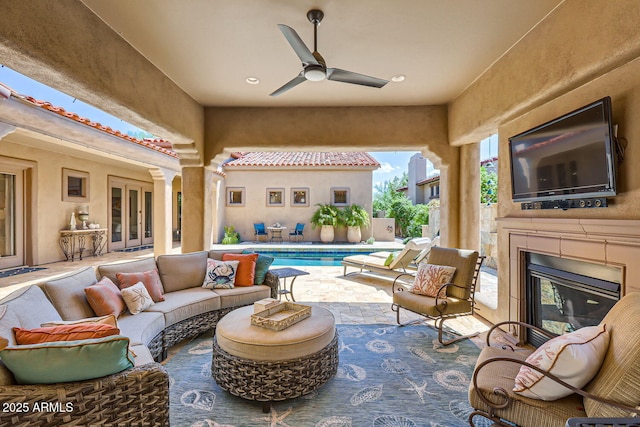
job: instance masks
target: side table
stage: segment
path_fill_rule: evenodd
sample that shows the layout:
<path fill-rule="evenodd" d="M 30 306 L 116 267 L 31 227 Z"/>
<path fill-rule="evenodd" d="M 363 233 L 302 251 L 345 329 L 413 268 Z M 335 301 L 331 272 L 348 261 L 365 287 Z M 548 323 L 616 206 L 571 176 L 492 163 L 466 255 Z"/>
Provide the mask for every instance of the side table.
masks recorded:
<path fill-rule="evenodd" d="M 278 284 L 278 296 L 280 300 L 283 294 L 288 300 L 288 295 L 291 295 L 291 300 L 295 303 L 295 299 L 293 295 L 293 287 L 295 280 L 298 276 L 306 275 L 310 274 L 308 272 L 300 270 L 293 268 L 280 268 L 276 269 L 270 269 L 269 271 L 275 275 L 280 279 L 283 279 L 282 288 Z M 286 282 L 286 278 L 293 277 L 292 281 L 290 282 L 289 289 L 287 289 Z"/>
<path fill-rule="evenodd" d="M 66 261 L 74 261 L 76 250 L 76 248 L 81 261 L 83 258 L 83 253 L 86 249 L 86 239 L 91 238 L 91 247 L 90 251 L 91 255 L 96 256 L 102 255 L 103 248 L 106 242 L 106 238 L 108 229 L 79 229 L 77 230 L 60 230 L 59 245 L 65 256 Z"/>

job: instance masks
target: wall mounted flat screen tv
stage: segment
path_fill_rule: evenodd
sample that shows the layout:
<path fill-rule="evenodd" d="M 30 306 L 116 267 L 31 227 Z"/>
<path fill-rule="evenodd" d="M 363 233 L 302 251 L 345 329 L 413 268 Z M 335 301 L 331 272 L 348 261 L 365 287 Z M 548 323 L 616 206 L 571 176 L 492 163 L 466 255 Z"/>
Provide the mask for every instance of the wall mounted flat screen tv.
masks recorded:
<path fill-rule="evenodd" d="M 612 123 L 611 101 L 609 96 L 518 135 L 509 138 L 512 185 L 512 196 L 514 201 L 540 201 L 612 196 L 616 195 L 616 174 L 617 166 L 615 142 Z"/>

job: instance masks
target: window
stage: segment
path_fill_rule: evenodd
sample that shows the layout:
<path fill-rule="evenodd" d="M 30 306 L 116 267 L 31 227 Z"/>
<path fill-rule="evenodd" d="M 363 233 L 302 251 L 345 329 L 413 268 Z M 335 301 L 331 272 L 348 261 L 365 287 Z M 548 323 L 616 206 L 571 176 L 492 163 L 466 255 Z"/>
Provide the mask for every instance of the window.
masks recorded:
<path fill-rule="evenodd" d="M 79 202 L 89 202 L 89 173 L 63 168 L 62 171 L 63 178 L 62 193 L 62 201 Z"/>
<path fill-rule="evenodd" d="M 266 195 L 266 206 L 284 206 L 284 189 L 280 188 L 268 188 Z"/>
<path fill-rule="evenodd" d="M 291 205 L 301 207 L 309 207 L 309 188 L 291 188 Z"/>
<path fill-rule="evenodd" d="M 227 196 L 226 198 L 227 202 L 227 206 L 245 206 L 245 197 L 244 195 L 245 189 L 241 187 L 228 187 L 227 190 Z"/>
<path fill-rule="evenodd" d="M 337 206 L 343 206 L 349 204 L 350 192 L 349 188 L 331 188 L 331 204 Z"/>

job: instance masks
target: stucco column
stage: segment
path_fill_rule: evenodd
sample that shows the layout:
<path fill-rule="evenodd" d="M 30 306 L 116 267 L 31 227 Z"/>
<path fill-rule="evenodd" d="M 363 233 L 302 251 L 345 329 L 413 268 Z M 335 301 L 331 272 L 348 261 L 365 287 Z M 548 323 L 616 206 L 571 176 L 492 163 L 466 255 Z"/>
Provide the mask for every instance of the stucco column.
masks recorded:
<path fill-rule="evenodd" d="M 205 177 L 206 175 L 204 167 L 182 167 L 182 233 L 181 240 L 183 253 L 205 250 L 205 240 L 210 239 L 211 233 L 206 234 L 204 217 L 205 213 Z"/>
<path fill-rule="evenodd" d="M 459 168 L 457 161 L 440 167 L 440 183 L 441 187 L 440 198 L 440 244 L 444 247 L 459 247 Z"/>
<path fill-rule="evenodd" d="M 460 149 L 460 179 L 459 183 L 460 191 L 460 208 L 459 213 L 460 235 L 460 248 L 479 250 L 480 248 L 480 143 L 463 145 Z"/>
<path fill-rule="evenodd" d="M 170 253 L 172 249 L 172 182 L 178 172 L 165 169 L 150 169 L 149 171 L 154 180 L 153 216 L 154 256 Z"/>

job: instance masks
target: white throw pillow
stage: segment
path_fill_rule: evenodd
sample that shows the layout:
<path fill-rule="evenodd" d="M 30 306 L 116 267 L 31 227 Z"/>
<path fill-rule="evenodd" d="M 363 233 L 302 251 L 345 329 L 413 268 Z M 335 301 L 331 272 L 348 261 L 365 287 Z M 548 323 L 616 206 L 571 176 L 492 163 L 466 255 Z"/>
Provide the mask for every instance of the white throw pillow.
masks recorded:
<path fill-rule="evenodd" d="M 221 261 L 209 258 L 207 261 L 207 269 L 202 287 L 210 289 L 229 289 L 234 288 L 236 274 L 238 269 L 239 261 Z"/>
<path fill-rule="evenodd" d="M 154 303 L 148 291 L 142 282 L 139 282 L 134 285 L 123 289 L 121 291 L 122 296 L 131 314 L 135 315 L 145 310 L 154 305 Z"/>
<path fill-rule="evenodd" d="M 430 264 L 420 262 L 413 285 L 409 290 L 410 292 L 435 298 L 437 293 L 441 286 L 447 283 L 450 283 L 456 270 L 456 267 Z M 446 298 L 446 291 L 444 289 L 439 297 Z"/>
<path fill-rule="evenodd" d="M 604 324 L 596 326 L 584 327 L 576 331 L 553 338 L 542 345 L 525 360 L 531 364 L 547 371 L 569 384 L 577 388 L 581 388 L 589 382 L 598 372 L 606 354 L 610 336 Z M 548 401 L 559 399 L 572 394 L 570 390 L 527 366 L 522 366 L 515 380 L 514 392 L 527 397 Z"/>

